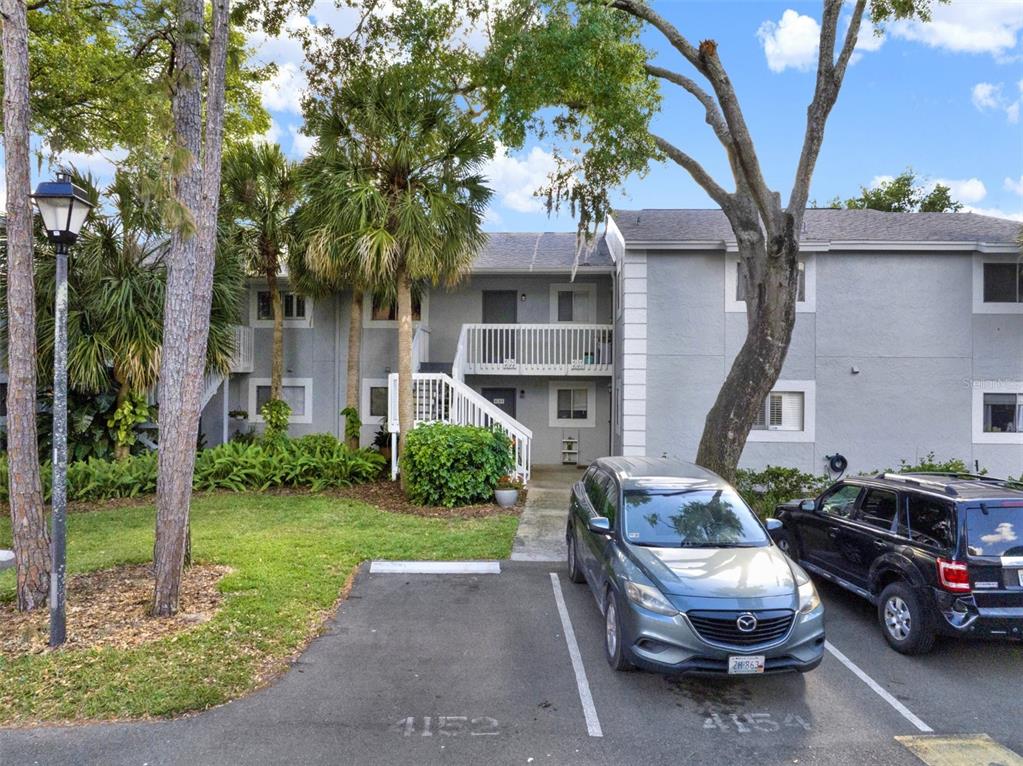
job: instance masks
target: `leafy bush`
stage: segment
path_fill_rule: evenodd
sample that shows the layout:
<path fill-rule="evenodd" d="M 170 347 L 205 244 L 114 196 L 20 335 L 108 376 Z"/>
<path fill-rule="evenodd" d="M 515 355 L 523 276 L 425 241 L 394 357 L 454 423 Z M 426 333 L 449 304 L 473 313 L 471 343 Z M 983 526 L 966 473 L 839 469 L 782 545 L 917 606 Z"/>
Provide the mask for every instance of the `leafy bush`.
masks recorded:
<path fill-rule="evenodd" d="M 362 422 L 356 409 L 352 407 L 345 407 L 339 412 L 345 419 L 345 440 L 357 444 L 361 434 Z"/>
<path fill-rule="evenodd" d="M 260 409 L 260 414 L 265 422 L 264 439 L 268 442 L 274 442 L 286 436 L 292 409 L 283 399 L 269 399 Z"/>
<path fill-rule="evenodd" d="M 962 459 L 952 458 L 944 460 L 937 460 L 935 454 L 932 450 L 926 454 L 922 460 L 915 464 L 910 464 L 904 460 L 900 461 L 900 465 L 897 471 L 887 471 L 890 472 L 928 472 L 951 473 L 976 473 Z M 980 470 L 980 475 L 986 474 L 986 470 Z"/>
<path fill-rule="evenodd" d="M 772 515 L 776 506 L 781 503 L 797 498 L 815 496 L 832 483 L 832 479 L 824 475 L 815 475 L 802 472 L 797 469 L 774 466 L 768 466 L 759 472 L 740 468 L 736 475 L 735 487 L 743 498 L 762 518 Z"/>
<path fill-rule="evenodd" d="M 137 441 L 137 427 L 154 419 L 156 408 L 149 405 L 145 396 L 141 394 L 129 394 L 107 419 L 107 424 L 116 447 L 126 453 Z"/>
<path fill-rule="evenodd" d="M 383 457 L 371 450 L 352 450 L 331 435 L 312 435 L 293 440 L 283 437 L 271 446 L 255 443 L 230 442 L 198 453 L 194 472 L 194 488 L 202 490 L 224 489 L 238 491 L 286 487 L 302 487 L 315 491 L 343 487 L 377 479 L 386 463 Z M 155 493 L 157 472 L 157 453 L 149 452 L 119 460 L 92 459 L 68 464 L 68 498 L 75 501 L 96 501 Z M 0 455 L 0 501 L 8 501 L 7 455 Z M 51 485 L 51 466 L 47 462 L 42 468 L 44 491 L 48 501 Z"/>
<path fill-rule="evenodd" d="M 406 491 L 412 501 L 421 504 L 451 507 L 489 501 L 499 480 L 510 472 L 513 466 L 510 440 L 503 432 L 484 428 L 439 423 L 417 427 L 407 435 L 405 450 L 401 463 Z"/>

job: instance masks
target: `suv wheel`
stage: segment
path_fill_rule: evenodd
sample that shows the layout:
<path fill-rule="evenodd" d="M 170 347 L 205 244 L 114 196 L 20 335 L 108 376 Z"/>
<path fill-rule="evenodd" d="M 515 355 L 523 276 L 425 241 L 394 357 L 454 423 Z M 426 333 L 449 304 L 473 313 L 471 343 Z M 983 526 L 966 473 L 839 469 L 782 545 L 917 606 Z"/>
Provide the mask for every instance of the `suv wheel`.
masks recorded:
<path fill-rule="evenodd" d="M 883 633 L 890 646 L 900 653 L 910 655 L 925 654 L 934 646 L 935 634 L 930 617 L 919 595 L 906 582 L 893 582 L 884 589 L 878 603 L 878 615 Z"/>
<path fill-rule="evenodd" d="M 623 644 L 624 637 L 620 618 L 618 612 L 617 602 L 613 592 L 608 591 L 605 609 L 605 654 L 609 664 L 615 671 L 628 671 L 634 668 L 624 653 Z"/>
<path fill-rule="evenodd" d="M 571 582 L 578 584 L 584 582 L 585 578 L 583 573 L 579 566 L 577 555 L 577 546 L 575 532 L 569 531 L 567 538 L 567 562 L 568 576 Z"/>

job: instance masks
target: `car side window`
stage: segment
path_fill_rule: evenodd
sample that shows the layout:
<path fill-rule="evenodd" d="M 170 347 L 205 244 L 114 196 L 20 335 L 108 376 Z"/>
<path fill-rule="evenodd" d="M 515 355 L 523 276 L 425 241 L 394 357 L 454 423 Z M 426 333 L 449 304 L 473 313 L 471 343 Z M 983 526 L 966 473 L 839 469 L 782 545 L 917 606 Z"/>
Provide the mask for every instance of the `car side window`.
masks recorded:
<path fill-rule="evenodd" d="M 842 485 L 825 496 L 821 505 L 821 514 L 844 519 L 850 517 L 855 507 L 856 500 L 859 495 L 861 487 L 853 485 Z"/>
<path fill-rule="evenodd" d="M 890 531 L 898 510 L 898 497 L 896 493 L 891 491 L 878 489 L 867 489 L 860 506 L 859 520 L 871 526 Z"/>
<path fill-rule="evenodd" d="M 601 510 L 604 500 L 603 496 L 604 494 L 603 488 L 598 478 L 599 475 L 596 470 L 591 470 L 584 478 L 584 485 L 586 493 L 592 507 L 597 514 L 601 516 Z"/>
<path fill-rule="evenodd" d="M 900 514 L 898 533 L 914 542 L 943 549 L 953 548 L 955 535 L 953 507 L 950 503 L 923 495 L 909 495 L 907 502 L 906 512 Z"/>
<path fill-rule="evenodd" d="M 619 508 L 617 485 L 614 479 L 605 475 L 600 477 L 600 481 L 603 493 L 603 501 L 602 505 L 598 507 L 598 513 L 603 516 L 607 517 L 613 524 L 617 516 Z"/>

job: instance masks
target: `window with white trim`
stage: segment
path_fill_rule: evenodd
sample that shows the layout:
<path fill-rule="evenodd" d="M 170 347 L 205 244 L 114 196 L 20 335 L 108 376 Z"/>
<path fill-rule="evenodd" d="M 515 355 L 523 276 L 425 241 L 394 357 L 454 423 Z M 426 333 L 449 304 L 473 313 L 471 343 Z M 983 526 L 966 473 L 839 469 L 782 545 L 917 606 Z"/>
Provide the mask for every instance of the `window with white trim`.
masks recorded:
<path fill-rule="evenodd" d="M 778 380 L 774 388 L 766 397 L 760 408 L 748 437 L 748 441 L 757 442 L 813 442 L 815 438 L 815 381 L 807 380 Z"/>
<path fill-rule="evenodd" d="M 983 432 L 988 433 L 1019 433 L 1023 428 L 1023 392 L 1018 393 L 1006 392 L 997 392 L 995 393 L 984 393 L 982 402 L 983 410 Z"/>
<path fill-rule="evenodd" d="M 595 423 L 595 384 L 589 383 L 578 384 L 555 382 L 550 382 L 549 423 L 550 427 L 593 427 Z"/>
<path fill-rule="evenodd" d="M 370 300 L 365 300 L 363 304 L 364 308 L 364 325 L 371 327 L 397 327 L 397 301 L 387 301 L 376 295 Z M 428 297 L 426 293 L 412 296 L 412 322 L 417 323 L 423 321 L 428 312 Z"/>
<path fill-rule="evenodd" d="M 737 255 L 732 254 L 725 259 L 725 312 L 746 312 L 746 285 L 743 276 L 746 267 Z M 796 311 L 800 313 L 815 313 L 816 273 L 816 255 L 811 253 L 800 257 L 798 261 L 798 277 Z"/>
<path fill-rule="evenodd" d="M 987 380 L 973 381 L 972 400 L 973 442 L 983 444 L 1023 444 L 1023 381 Z"/>
<path fill-rule="evenodd" d="M 551 306 L 550 314 L 551 322 L 560 323 L 594 323 L 596 312 L 596 293 L 594 284 L 553 284 L 551 288 Z"/>
<path fill-rule="evenodd" d="M 294 291 L 280 290 L 282 304 L 283 326 L 293 328 L 307 328 L 312 326 L 313 300 Z M 269 328 L 274 326 L 273 304 L 270 291 L 266 289 L 259 289 L 251 291 L 250 308 L 250 318 L 252 326 L 256 327 Z"/>
<path fill-rule="evenodd" d="M 361 416 L 364 424 L 380 424 L 386 421 L 388 406 L 388 382 L 386 378 L 377 379 L 363 379 L 362 386 Z"/>
<path fill-rule="evenodd" d="M 283 378 L 282 383 L 282 390 L 281 397 L 291 408 L 290 423 L 303 423 L 307 424 L 312 422 L 312 378 Z M 260 412 L 261 407 L 270 400 L 271 382 L 269 378 L 249 378 L 249 419 L 253 422 L 264 422 Z"/>
<path fill-rule="evenodd" d="M 973 273 L 973 313 L 1006 314 L 1016 314 L 1023 313 L 1023 257 L 1014 252 L 1002 254 L 975 254 Z"/>
<path fill-rule="evenodd" d="M 800 391 L 772 391 L 766 398 L 752 427 L 757 430 L 773 430 L 802 431 L 804 420 L 804 393 Z"/>

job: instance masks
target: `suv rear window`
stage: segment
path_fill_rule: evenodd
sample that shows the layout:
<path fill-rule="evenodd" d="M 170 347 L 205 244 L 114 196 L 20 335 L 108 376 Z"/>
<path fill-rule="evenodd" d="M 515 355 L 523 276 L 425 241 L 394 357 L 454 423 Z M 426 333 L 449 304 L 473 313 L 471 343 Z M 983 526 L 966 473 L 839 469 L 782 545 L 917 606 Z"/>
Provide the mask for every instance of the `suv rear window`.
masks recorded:
<path fill-rule="evenodd" d="M 971 556 L 1023 556 L 1023 506 L 989 506 L 985 509 L 977 508 L 970 508 L 967 513 L 967 531 L 968 551 Z"/>
<path fill-rule="evenodd" d="M 941 500 L 921 495 L 910 494 L 907 499 L 907 510 L 900 514 L 898 534 L 918 543 L 944 549 L 953 548 L 955 539 L 955 524 L 952 504 Z"/>

